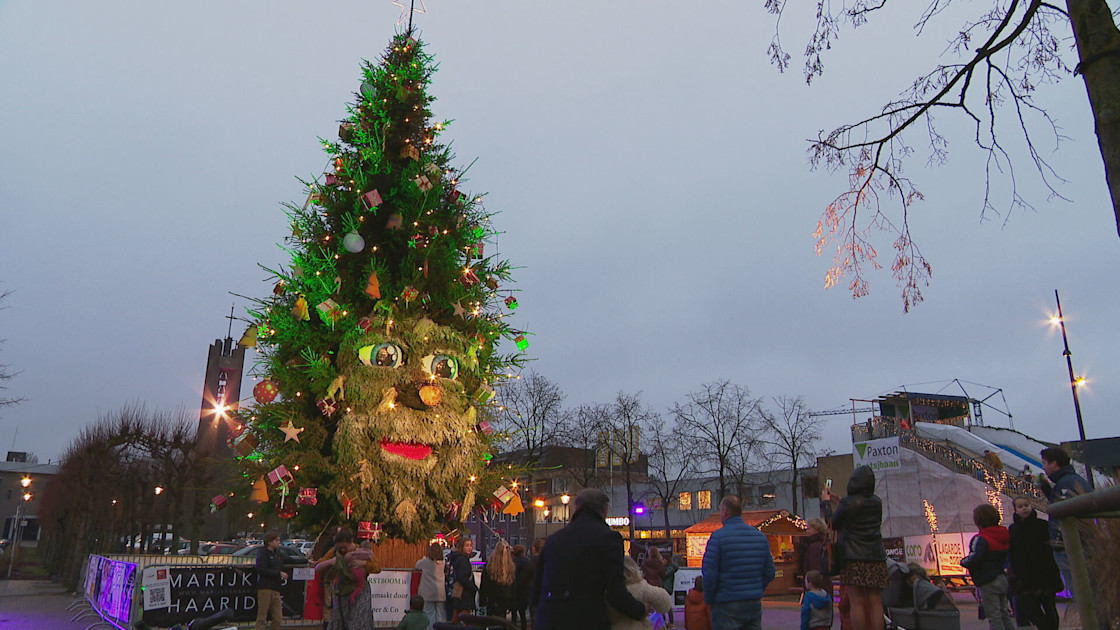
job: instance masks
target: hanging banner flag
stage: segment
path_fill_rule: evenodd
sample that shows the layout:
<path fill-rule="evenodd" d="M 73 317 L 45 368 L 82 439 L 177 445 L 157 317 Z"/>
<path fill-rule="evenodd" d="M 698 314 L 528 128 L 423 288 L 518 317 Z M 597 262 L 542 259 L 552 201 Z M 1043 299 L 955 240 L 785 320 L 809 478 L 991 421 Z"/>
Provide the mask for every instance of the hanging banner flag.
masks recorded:
<path fill-rule="evenodd" d="M 876 472 L 881 470 L 901 467 L 899 437 L 894 437 L 853 443 L 853 450 L 854 466 L 868 465 Z"/>

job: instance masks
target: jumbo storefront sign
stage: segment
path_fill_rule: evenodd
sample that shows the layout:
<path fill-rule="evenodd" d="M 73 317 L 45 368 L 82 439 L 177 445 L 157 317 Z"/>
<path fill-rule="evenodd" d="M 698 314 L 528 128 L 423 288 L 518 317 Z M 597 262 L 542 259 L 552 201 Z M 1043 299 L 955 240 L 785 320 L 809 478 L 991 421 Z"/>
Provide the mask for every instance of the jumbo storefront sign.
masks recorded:
<path fill-rule="evenodd" d="M 256 617 L 257 574 L 254 566 L 225 565 L 221 566 L 153 566 L 144 570 L 143 621 L 152 626 L 168 627 L 200 617 L 208 616 L 227 608 L 233 611 L 235 621 L 253 621 Z M 301 618 L 303 613 L 305 581 L 287 580 L 282 588 L 284 618 Z"/>

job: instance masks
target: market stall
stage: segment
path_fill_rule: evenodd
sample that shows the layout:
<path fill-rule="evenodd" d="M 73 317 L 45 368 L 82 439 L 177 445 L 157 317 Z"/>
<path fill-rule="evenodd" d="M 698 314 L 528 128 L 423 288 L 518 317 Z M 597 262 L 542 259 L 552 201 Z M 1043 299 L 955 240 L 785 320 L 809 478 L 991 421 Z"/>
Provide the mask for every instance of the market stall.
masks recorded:
<path fill-rule="evenodd" d="M 776 569 L 776 577 L 766 589 L 765 595 L 787 594 L 793 589 L 801 586 L 796 583 L 796 575 L 800 573 L 799 559 L 797 553 L 797 540 L 806 534 L 807 524 L 799 517 L 784 510 L 759 510 L 742 513 L 742 518 L 748 524 L 757 528 L 768 537 Z M 701 567 L 704 553 L 708 540 L 712 533 L 723 526 L 718 513 L 714 514 L 685 530 L 687 545 L 687 567 Z"/>

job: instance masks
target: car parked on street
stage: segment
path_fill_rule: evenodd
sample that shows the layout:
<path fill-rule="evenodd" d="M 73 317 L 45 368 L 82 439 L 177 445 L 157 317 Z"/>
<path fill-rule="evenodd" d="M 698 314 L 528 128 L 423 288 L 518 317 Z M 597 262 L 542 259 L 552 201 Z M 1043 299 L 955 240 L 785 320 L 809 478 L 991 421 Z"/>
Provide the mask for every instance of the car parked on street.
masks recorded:
<path fill-rule="evenodd" d="M 306 565 L 310 562 L 305 555 L 293 547 L 281 545 L 276 549 L 285 565 Z M 264 545 L 258 544 L 245 547 L 234 552 L 231 556 L 238 557 L 245 557 L 256 558 L 257 552 Z"/>

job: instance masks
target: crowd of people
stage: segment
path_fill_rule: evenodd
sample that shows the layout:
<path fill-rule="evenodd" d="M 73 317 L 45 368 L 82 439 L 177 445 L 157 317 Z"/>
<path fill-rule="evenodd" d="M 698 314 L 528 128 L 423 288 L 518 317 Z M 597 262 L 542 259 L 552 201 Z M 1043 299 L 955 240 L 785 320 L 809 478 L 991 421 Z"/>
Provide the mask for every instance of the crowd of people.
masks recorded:
<path fill-rule="evenodd" d="M 662 630 L 669 622 L 674 576 L 681 562 L 651 546 L 641 564 L 624 553 L 623 537 L 606 524 L 609 497 L 599 489 L 584 489 L 575 499 L 575 512 L 567 526 L 545 539 L 536 539 L 531 549 L 499 541 L 488 557 L 477 583 L 472 563 L 473 539 L 463 535 L 445 560 L 442 546 L 433 543 L 415 566 L 420 575 L 418 589 L 401 621 L 398 630 L 429 630 L 436 624 L 458 621 L 466 613 L 503 619 L 511 629 L 558 630 Z M 841 630 L 884 630 L 882 590 L 888 586 L 887 555 L 882 535 L 883 502 L 875 493 L 875 475 L 870 467 L 860 465 L 850 476 L 845 496 L 821 518 L 810 519 L 802 550 L 804 596 L 801 603 L 801 630 L 830 629 L 838 612 Z M 1060 529 L 1040 519 L 1028 496 L 1015 498 L 1011 527 L 1002 526 L 999 511 L 987 502 L 976 507 L 972 516 L 978 531 L 960 564 L 968 570 L 991 630 L 1013 630 L 1012 609 L 1019 625 L 1035 625 L 1040 630 L 1058 630 L 1055 594 L 1071 583 Z M 742 518 L 742 504 L 736 496 L 725 496 L 719 506 L 722 527 L 711 534 L 703 557 L 702 572 L 685 598 L 683 626 L 688 630 L 762 630 L 762 595 L 777 573 L 768 538 Z M 334 528 L 323 533 L 311 554 L 316 578 L 309 586 L 308 605 L 322 610 L 326 630 L 364 630 L 374 627 L 367 576 L 382 569 L 368 542 L 358 545 L 350 529 Z M 279 534 L 269 531 L 256 559 L 259 579 L 257 630 L 280 627 L 282 581 L 288 578 L 277 553 Z M 1040 487 L 1051 503 L 1086 492 L 1087 482 L 1074 471 L 1066 452 L 1054 446 L 1041 451 L 1044 473 Z M 840 583 L 839 604 L 834 607 L 833 577 Z M 913 565 L 914 577 L 922 575 L 921 567 Z"/>

